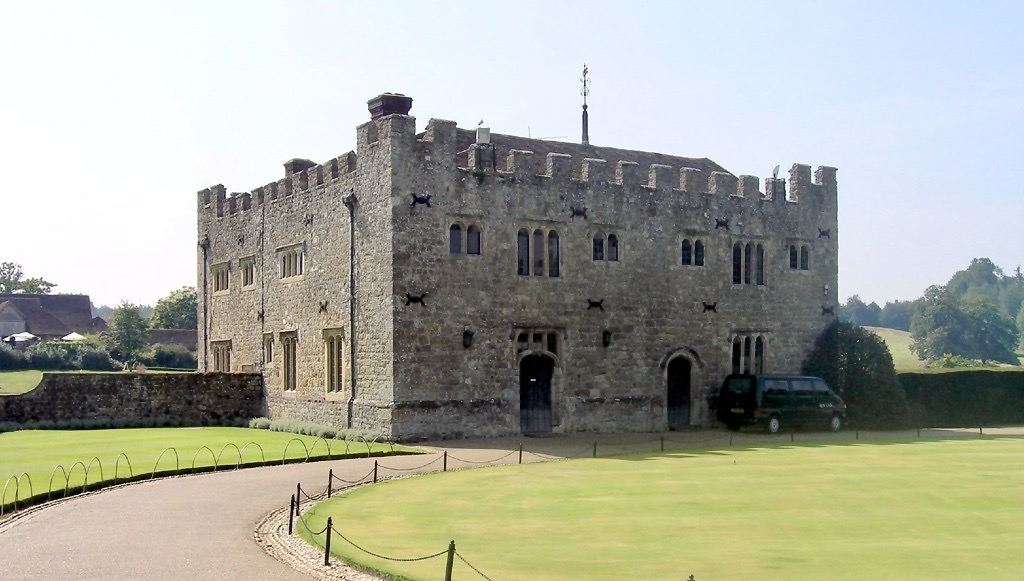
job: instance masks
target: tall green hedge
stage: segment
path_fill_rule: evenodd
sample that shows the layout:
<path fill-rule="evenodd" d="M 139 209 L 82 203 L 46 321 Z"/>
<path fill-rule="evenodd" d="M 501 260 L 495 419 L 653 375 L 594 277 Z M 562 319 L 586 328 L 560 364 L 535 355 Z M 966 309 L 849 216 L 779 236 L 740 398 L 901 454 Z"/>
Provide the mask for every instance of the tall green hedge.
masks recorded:
<path fill-rule="evenodd" d="M 1024 425 L 1024 371 L 965 370 L 964 371 L 931 374 L 921 373 L 900 373 L 899 377 L 916 423 L 921 427 L 976 427 L 1006 425 Z"/>

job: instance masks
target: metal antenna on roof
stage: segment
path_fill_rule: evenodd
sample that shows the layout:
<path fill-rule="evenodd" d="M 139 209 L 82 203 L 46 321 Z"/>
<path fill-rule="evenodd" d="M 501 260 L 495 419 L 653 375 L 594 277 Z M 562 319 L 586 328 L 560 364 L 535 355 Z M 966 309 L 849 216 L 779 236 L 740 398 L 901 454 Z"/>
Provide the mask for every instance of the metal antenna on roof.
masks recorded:
<path fill-rule="evenodd" d="M 590 91 L 588 74 L 589 70 L 585 63 L 580 80 L 582 84 L 581 93 L 583 97 L 582 114 L 582 144 L 589 145 L 588 111 L 587 98 Z"/>

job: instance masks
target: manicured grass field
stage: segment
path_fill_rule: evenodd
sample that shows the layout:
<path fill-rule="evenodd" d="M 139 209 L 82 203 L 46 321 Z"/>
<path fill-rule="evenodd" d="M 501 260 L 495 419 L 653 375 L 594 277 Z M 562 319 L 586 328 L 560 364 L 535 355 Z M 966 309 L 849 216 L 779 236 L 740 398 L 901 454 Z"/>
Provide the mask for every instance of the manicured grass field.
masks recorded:
<path fill-rule="evenodd" d="M 691 573 L 698 579 L 1019 579 L 1024 567 L 1024 438 L 983 438 L 966 440 L 861 442 L 755 447 L 638 455 L 450 472 L 377 484 L 328 501 L 308 513 L 308 528 L 319 531 L 330 513 L 337 529 L 355 543 L 383 555 L 407 559 L 443 551 L 454 538 L 459 554 L 492 579 L 686 579 Z M 341 557 L 389 573 L 416 579 L 438 579 L 444 574 L 444 556 L 416 563 L 397 563 L 366 556 L 335 535 L 331 549 Z M 454 578 L 477 578 L 457 557 Z"/>
<path fill-rule="evenodd" d="M 40 383 L 42 376 L 42 372 L 34 370 L 28 370 L 26 371 L 6 371 L 0 372 L 0 394 L 19 394 L 27 392 L 35 388 Z"/>
<path fill-rule="evenodd" d="M 866 327 L 866 329 L 876 334 L 885 341 L 893 358 L 895 368 L 897 372 L 906 372 L 921 371 L 926 368 L 926 362 L 920 359 L 909 349 L 912 340 L 909 332 L 895 329 L 876 327 Z"/>
<path fill-rule="evenodd" d="M 89 466 L 89 487 L 100 481 L 100 463 L 103 479 L 112 480 L 117 463 L 117 477 L 125 478 L 130 475 L 128 465 L 124 458 L 118 459 L 119 454 L 125 453 L 135 475 L 161 471 L 191 468 L 194 459 L 196 467 L 212 466 L 219 455 L 219 465 L 235 466 L 238 462 L 281 461 L 287 447 L 287 459 L 305 458 L 307 447 L 312 457 L 325 457 L 328 451 L 325 442 L 309 436 L 242 428 L 205 427 L 201 428 L 163 428 L 71 431 L 47 430 L 0 433 L 0 491 L 11 476 L 30 475 L 33 493 L 46 493 L 54 469 L 59 463 L 67 472 L 71 487 L 80 486 L 85 480 L 85 468 Z M 59 469 L 53 477 L 53 488 L 59 498 L 64 489 L 64 477 Z M 330 440 L 332 456 L 346 453 L 346 441 Z M 349 442 L 350 453 L 367 454 L 367 446 L 360 442 Z M 2 503 L 10 503 L 15 496 L 12 483 Z M 392 449 L 389 445 L 375 444 L 372 449 L 378 452 Z M 27 496 L 28 488 L 21 488 L 19 498 Z M 177 452 L 177 465 L 173 451 L 163 452 L 172 446 Z"/>

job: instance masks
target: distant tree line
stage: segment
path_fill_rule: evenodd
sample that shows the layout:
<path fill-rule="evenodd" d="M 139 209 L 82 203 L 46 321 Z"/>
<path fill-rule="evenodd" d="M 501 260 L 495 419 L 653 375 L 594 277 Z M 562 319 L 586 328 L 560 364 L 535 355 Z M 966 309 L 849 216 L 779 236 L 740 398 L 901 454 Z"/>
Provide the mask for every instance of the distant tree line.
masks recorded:
<path fill-rule="evenodd" d="M 882 327 L 910 331 L 912 339 L 911 349 L 922 360 L 935 361 L 952 356 L 972 360 L 1019 364 L 1015 349 L 1023 349 L 1024 325 L 1024 277 L 1019 266 L 1008 276 L 988 258 L 975 258 L 967 268 L 954 274 L 947 284 L 930 286 L 917 300 L 887 302 L 882 308 L 876 302 L 866 303 L 857 295 L 851 296 L 838 312 L 840 320 L 856 325 Z"/>

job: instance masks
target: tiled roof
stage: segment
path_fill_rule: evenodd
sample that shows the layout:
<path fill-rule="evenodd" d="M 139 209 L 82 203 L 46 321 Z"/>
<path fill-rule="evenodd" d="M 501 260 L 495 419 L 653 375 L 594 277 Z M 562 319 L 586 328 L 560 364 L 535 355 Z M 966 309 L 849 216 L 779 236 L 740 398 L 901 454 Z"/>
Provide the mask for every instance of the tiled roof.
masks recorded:
<path fill-rule="evenodd" d="M 26 322 L 26 330 L 38 336 L 56 336 L 61 337 L 72 332 L 78 332 L 82 334 L 93 332 L 94 328 L 89 297 L 84 295 L 0 294 L 0 304 L 8 304 L 16 308 Z"/>

